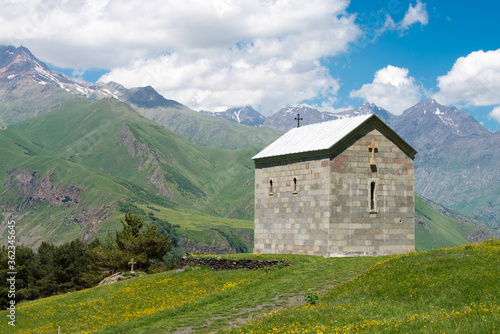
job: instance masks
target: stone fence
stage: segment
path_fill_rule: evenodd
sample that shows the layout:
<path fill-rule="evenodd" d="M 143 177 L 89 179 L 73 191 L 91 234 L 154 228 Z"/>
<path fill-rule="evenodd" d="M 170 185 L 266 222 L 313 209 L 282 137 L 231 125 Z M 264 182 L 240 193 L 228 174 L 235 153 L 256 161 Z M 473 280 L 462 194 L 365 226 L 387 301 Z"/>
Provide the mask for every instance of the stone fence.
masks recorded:
<path fill-rule="evenodd" d="M 286 268 L 292 264 L 287 263 L 283 260 L 268 260 L 246 259 L 224 259 L 204 257 L 182 257 L 179 264 L 180 268 L 185 268 L 189 264 L 193 264 L 196 266 L 206 266 L 211 268 L 215 270 L 230 270 L 243 269 L 252 270 L 270 267 L 283 263 Z"/>

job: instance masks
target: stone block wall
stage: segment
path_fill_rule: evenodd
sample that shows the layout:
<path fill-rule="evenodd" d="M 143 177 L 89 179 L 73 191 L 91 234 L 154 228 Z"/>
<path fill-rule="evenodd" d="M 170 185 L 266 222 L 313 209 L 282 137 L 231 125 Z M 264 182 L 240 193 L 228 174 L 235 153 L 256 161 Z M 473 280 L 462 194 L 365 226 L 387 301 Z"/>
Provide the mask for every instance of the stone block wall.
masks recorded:
<path fill-rule="evenodd" d="M 332 212 L 330 223 L 330 256 L 369 255 L 376 255 L 404 253 L 414 249 L 414 167 L 413 160 L 394 144 L 377 130 L 369 127 L 357 135 L 349 144 L 333 153 L 330 161 L 331 179 L 330 191 Z M 371 143 L 373 138 L 377 147 L 375 151 L 376 166 L 370 166 L 371 152 L 368 147 Z M 373 190 L 373 205 L 372 202 L 372 183 L 374 183 Z"/>
<path fill-rule="evenodd" d="M 298 254 L 328 254 L 328 235 L 330 216 L 329 185 L 329 157 L 327 156 L 322 159 L 316 159 L 295 161 L 291 160 L 271 163 L 263 166 L 256 166 L 255 205 L 254 253 L 283 254 L 291 253 Z"/>

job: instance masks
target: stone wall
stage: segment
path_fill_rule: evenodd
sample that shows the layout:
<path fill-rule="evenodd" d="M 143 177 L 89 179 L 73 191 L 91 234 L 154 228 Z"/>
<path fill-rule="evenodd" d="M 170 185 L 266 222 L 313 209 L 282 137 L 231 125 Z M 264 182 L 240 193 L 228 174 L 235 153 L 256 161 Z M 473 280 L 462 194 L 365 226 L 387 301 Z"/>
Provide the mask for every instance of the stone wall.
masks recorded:
<path fill-rule="evenodd" d="M 193 257 L 184 257 L 180 259 L 179 267 L 182 268 L 189 264 L 193 264 L 196 266 L 206 266 L 211 268 L 215 270 L 234 270 L 241 269 L 254 270 L 274 266 L 280 263 L 284 263 L 284 266 L 287 267 L 291 265 L 283 260 L 268 260 L 246 259 L 225 259 Z"/>
<path fill-rule="evenodd" d="M 404 253 L 414 249 L 414 177 L 413 160 L 406 155 L 400 148 L 374 128 L 368 128 L 359 133 L 341 148 L 332 154 L 330 162 L 331 177 L 330 182 L 330 197 L 332 208 L 332 213 L 330 221 L 330 256 L 367 255 L 376 255 Z M 373 139 L 377 148 L 375 152 L 376 166 L 370 166 L 371 153 L 368 147 Z M 371 186 L 374 182 L 373 205 L 371 201 Z"/>
<path fill-rule="evenodd" d="M 328 234 L 330 214 L 329 201 L 329 157 L 321 159 L 311 159 L 302 161 L 292 160 L 272 163 L 267 167 L 256 167 L 255 202 L 254 253 L 281 254 L 289 253 L 314 255 L 328 253 Z"/>

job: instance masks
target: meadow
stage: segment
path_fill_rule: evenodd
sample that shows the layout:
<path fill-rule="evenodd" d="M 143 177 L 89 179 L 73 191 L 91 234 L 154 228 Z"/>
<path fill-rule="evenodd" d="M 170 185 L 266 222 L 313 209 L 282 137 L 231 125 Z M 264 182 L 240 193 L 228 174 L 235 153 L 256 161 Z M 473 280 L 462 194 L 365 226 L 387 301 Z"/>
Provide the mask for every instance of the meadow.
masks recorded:
<path fill-rule="evenodd" d="M 380 333 L 496 333 L 500 328 L 500 241 L 491 240 L 480 244 L 470 244 L 459 247 L 399 255 L 377 263 L 359 277 L 323 295 L 317 305 L 304 305 L 272 312 L 267 316 L 253 321 L 240 328 L 230 331 L 230 333 L 351 333 L 355 332 Z"/>
<path fill-rule="evenodd" d="M 229 258 L 250 258 L 283 259 L 294 264 L 285 268 L 275 267 L 253 271 L 213 271 L 207 268 L 191 268 L 183 272 L 172 271 L 133 279 L 91 289 L 18 304 L 16 310 L 16 333 L 56 333 L 59 325 L 62 333 L 170 333 L 183 330 L 199 333 L 215 332 L 224 333 L 349 333 L 357 332 L 378 333 L 494 333 L 500 326 L 500 241 L 491 240 L 484 243 L 383 257 L 329 258 L 293 255 L 256 255 L 242 254 L 223 256 Z M 309 306 L 303 297 L 311 289 L 319 292 L 319 303 Z M 0 332 L 9 332 L 7 321 L 1 321 Z M 0 318 L 5 319 L 5 311 L 1 311 Z"/>

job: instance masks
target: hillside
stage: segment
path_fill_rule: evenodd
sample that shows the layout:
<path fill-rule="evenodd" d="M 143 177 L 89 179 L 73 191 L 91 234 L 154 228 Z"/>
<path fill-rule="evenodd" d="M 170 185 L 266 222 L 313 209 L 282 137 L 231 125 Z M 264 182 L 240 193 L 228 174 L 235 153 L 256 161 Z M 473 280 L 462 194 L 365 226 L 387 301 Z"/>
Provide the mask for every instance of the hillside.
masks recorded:
<path fill-rule="evenodd" d="M 216 331 L 239 333 L 288 332 L 315 333 L 319 331 L 344 333 L 363 330 L 371 332 L 402 331 L 406 333 L 429 332 L 453 332 L 492 333 L 500 327 L 499 282 L 500 268 L 500 242 L 491 241 L 480 244 L 387 257 L 330 258 L 286 255 L 279 257 L 294 264 L 286 268 L 276 267 L 258 270 L 214 271 L 207 269 L 193 269 L 182 272 L 166 272 L 81 291 L 20 304 L 16 306 L 17 325 L 16 329 L 25 333 L 37 333 L 56 332 L 59 325 L 63 333 L 171 333 L 177 331 L 204 333 Z M 319 304 L 307 307 L 304 298 L 309 289 L 320 292 Z M 0 330 L 5 331 L 8 325 L 5 321 L 0 324 Z M 262 257 L 245 255 L 252 258 Z M 5 317 L 5 310 L 0 315 Z"/>
<path fill-rule="evenodd" d="M 484 222 L 476 221 L 471 221 L 471 218 L 454 213 L 446 210 L 442 207 L 425 199 L 418 195 L 415 196 L 415 246 L 418 251 L 434 249 L 444 247 L 454 247 L 473 242 L 480 242 L 495 237 L 488 228 L 484 226 Z"/>
<path fill-rule="evenodd" d="M 178 102 L 164 98 L 151 87 L 139 87 L 128 89 L 118 83 L 110 82 L 108 83 L 100 83 L 92 87 L 100 92 L 110 94 L 114 97 L 128 104 L 143 116 L 161 125 L 180 136 L 200 145 L 224 149 L 234 149 L 266 146 L 277 138 L 282 132 L 271 129 L 258 129 L 252 126 L 236 123 L 224 118 L 213 117 L 195 111 Z"/>
<path fill-rule="evenodd" d="M 248 218 L 252 216 L 253 172 L 253 163 L 250 158 L 257 149 L 233 150 L 229 151 L 202 147 L 180 137 L 141 116 L 125 104 L 114 99 L 105 99 L 92 103 L 81 101 L 72 102 L 59 109 L 17 124 L 0 133 L 0 139 L 4 153 L 0 159 L 0 203 L 5 215 L 11 215 L 24 222 L 29 222 L 19 234 L 51 240 L 57 235 L 57 242 L 84 235 L 88 238 L 102 229 L 102 222 L 116 215 L 116 209 L 130 201 L 140 204 L 151 205 L 217 217 Z"/>

